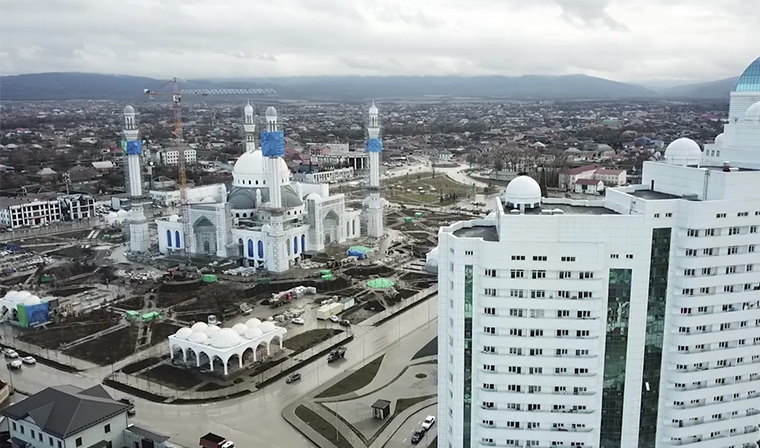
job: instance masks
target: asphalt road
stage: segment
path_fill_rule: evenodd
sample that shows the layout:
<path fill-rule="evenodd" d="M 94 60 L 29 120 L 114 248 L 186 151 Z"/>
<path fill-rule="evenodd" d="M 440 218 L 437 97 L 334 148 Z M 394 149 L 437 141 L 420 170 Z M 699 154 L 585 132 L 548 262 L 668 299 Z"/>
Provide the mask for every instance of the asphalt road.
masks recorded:
<path fill-rule="evenodd" d="M 403 343 L 401 339 L 418 328 L 428 325 L 437 325 L 437 295 L 379 327 L 368 326 L 357 332 L 355 339 L 347 345 L 346 359 L 328 365 L 325 359 L 312 363 L 301 370 L 302 380 L 288 386 L 283 379 L 253 394 L 236 399 L 214 403 L 194 405 L 176 405 L 155 403 L 135 398 L 137 415 L 132 419 L 134 423 L 171 437 L 171 441 L 189 447 L 197 446 L 200 435 L 212 432 L 228 437 L 241 447 L 265 446 L 275 448 L 310 447 L 310 443 L 281 417 L 281 411 L 284 407 L 347 369 L 353 368 L 373 355 L 384 351 L 395 344 Z M 33 394 L 51 385 L 70 384 L 85 388 L 98 384 L 103 379 L 103 371 L 70 374 L 40 364 L 10 373 L 15 388 Z M 7 367 L 2 363 L 0 374 L 4 377 L 8 377 Z M 116 399 L 126 395 L 117 391 L 109 390 Z"/>
<path fill-rule="evenodd" d="M 398 430 L 384 446 L 384 448 L 409 448 L 413 446 L 411 440 L 413 430 L 421 429 L 422 421 L 429 415 L 437 416 L 437 405 L 434 404 L 418 412 L 410 417 Z M 438 425 L 436 424 L 428 431 L 423 439 L 417 446 L 421 448 L 427 447 L 436 438 Z"/>

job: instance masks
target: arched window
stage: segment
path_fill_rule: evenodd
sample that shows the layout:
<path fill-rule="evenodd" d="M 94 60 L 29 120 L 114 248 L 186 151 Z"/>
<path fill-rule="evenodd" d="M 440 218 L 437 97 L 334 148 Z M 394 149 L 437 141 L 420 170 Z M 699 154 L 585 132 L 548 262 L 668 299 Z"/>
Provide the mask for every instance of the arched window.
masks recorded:
<path fill-rule="evenodd" d="M 240 214 L 238 213 L 237 212 L 235 216 L 237 217 L 235 218 L 240 218 Z"/>
<path fill-rule="evenodd" d="M 175 246 L 176 248 L 180 248 L 181 244 L 179 243 L 181 242 L 180 237 L 180 233 L 179 231 L 175 231 Z"/>
<path fill-rule="evenodd" d="M 247 249 L 249 259 L 254 257 L 254 247 L 253 240 L 250 239 L 248 240 Z"/>
<path fill-rule="evenodd" d="M 168 230 L 166 231 L 167 235 L 167 247 L 172 247 L 172 239 L 171 230 Z"/>
<path fill-rule="evenodd" d="M 301 250 L 302 252 L 306 250 L 306 240 L 305 235 L 304 233 L 301 237 Z"/>
<path fill-rule="evenodd" d="M 293 240 L 293 252 L 294 254 L 298 254 L 298 238 L 296 235 Z"/>
<path fill-rule="evenodd" d="M 259 182 L 257 179 L 255 182 L 255 185 L 258 185 L 259 183 Z"/>
<path fill-rule="evenodd" d="M 263 241 L 259 240 L 258 243 L 258 257 L 261 259 L 265 258 L 264 257 L 264 245 Z"/>

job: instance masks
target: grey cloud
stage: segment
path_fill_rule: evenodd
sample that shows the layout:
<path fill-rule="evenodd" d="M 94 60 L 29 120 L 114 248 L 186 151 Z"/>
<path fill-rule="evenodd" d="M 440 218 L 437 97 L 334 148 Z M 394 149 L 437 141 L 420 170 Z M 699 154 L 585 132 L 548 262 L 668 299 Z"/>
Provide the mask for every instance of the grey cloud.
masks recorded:
<path fill-rule="evenodd" d="M 274 55 L 268 54 L 262 54 L 258 56 L 259 61 L 260 60 L 270 62 L 277 62 L 278 60 Z"/>
<path fill-rule="evenodd" d="M 606 10 L 610 3 L 610 0 L 555 0 L 557 4 L 561 7 L 566 18 L 571 21 L 579 21 L 585 25 L 593 26 L 601 23 L 613 31 L 629 31 L 628 27 L 624 24 L 614 19 Z"/>

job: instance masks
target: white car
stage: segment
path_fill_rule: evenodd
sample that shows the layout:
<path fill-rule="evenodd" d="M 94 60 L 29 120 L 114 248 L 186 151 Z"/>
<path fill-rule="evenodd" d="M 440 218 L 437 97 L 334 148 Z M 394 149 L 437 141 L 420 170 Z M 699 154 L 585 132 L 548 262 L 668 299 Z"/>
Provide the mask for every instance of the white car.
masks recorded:
<path fill-rule="evenodd" d="M 329 320 L 334 323 L 338 323 L 340 320 L 337 315 L 333 315 L 329 317 Z"/>
<path fill-rule="evenodd" d="M 28 356 L 21 358 L 21 360 L 24 364 L 29 364 L 31 365 L 36 364 L 36 360 L 34 357 L 30 356 Z"/>
<path fill-rule="evenodd" d="M 436 421 L 436 417 L 431 415 L 425 418 L 422 423 L 422 429 L 426 431 L 427 431 L 434 425 Z"/>
<path fill-rule="evenodd" d="M 293 318 L 291 321 L 293 324 L 302 325 L 306 324 L 305 323 L 305 322 L 302 318 L 296 317 L 297 318 Z"/>
<path fill-rule="evenodd" d="M 8 363 L 8 367 L 11 369 L 18 370 L 22 368 L 22 364 L 24 364 L 19 360 L 15 360 Z"/>
<path fill-rule="evenodd" d="M 10 359 L 14 359 L 19 357 L 18 353 L 14 350 L 9 348 L 5 348 L 4 350 L 3 348 L 3 353 L 5 356 L 6 357 Z"/>

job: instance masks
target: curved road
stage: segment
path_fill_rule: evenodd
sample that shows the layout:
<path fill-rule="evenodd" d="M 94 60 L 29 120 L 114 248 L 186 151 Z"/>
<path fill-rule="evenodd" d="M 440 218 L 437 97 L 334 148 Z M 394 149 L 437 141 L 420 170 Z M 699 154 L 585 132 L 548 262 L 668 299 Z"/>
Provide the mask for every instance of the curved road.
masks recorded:
<path fill-rule="evenodd" d="M 197 446 L 199 437 L 207 432 L 213 432 L 229 438 L 241 447 L 263 446 L 277 448 L 307 447 L 312 445 L 280 416 L 284 407 L 347 369 L 354 368 L 366 358 L 383 351 L 395 344 L 401 344 L 401 339 L 423 326 L 437 325 L 437 295 L 378 327 L 356 325 L 355 339 L 347 345 L 346 359 L 328 365 L 325 359 L 318 360 L 301 369 L 302 380 L 292 385 L 286 385 L 284 379 L 248 396 L 226 401 L 195 405 L 176 405 L 157 403 L 135 398 L 137 414 L 132 420 L 137 424 L 169 436 L 173 442 L 190 447 Z M 74 374 L 65 373 L 43 365 L 35 365 L 11 374 L 14 387 L 24 392 L 35 393 L 51 385 L 70 384 L 85 388 L 98 384 L 110 371 L 110 367 Z M 120 398 L 126 394 L 109 389 L 113 396 Z M 7 378 L 8 373 L 4 365 L 0 372 Z"/>

